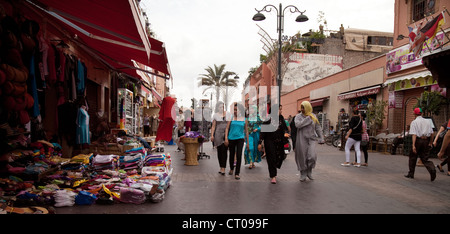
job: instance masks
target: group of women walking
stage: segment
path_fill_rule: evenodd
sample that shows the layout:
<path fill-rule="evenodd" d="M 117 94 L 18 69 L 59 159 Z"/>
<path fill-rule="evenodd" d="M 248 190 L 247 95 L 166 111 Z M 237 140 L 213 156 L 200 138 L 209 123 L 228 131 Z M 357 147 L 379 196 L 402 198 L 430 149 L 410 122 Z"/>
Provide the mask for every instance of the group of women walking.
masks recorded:
<path fill-rule="evenodd" d="M 248 164 L 250 169 L 254 168 L 256 163 L 261 161 L 262 153 L 266 156 L 271 183 L 276 184 L 277 171 L 281 166 L 286 157 L 285 150 L 285 145 L 289 144 L 289 137 L 292 138 L 293 145 L 297 167 L 300 172 L 300 181 L 304 181 L 308 178 L 313 181 L 312 170 L 315 166 L 317 157 L 315 148 L 317 143 L 323 144 L 324 141 L 321 127 L 316 117 L 312 112 L 312 107 L 309 102 L 305 101 L 301 103 L 301 112 L 297 114 L 290 124 L 285 120 L 281 113 L 282 109 L 280 104 L 279 109 L 278 122 L 272 122 L 270 118 L 273 107 L 269 105 L 268 110 L 263 113 L 258 113 L 258 108 L 255 106 L 250 106 L 246 117 L 244 107 L 237 102 L 232 105 L 232 114 L 225 111 L 223 103 L 219 103 L 216 107 L 211 130 L 212 135 L 211 140 L 216 148 L 220 168 L 219 173 L 225 176 L 225 172 L 229 150 L 229 175 L 234 175 L 236 180 L 240 180 L 240 170 L 242 158 L 242 152 L 244 151 L 245 164 Z M 275 131 L 261 131 L 261 125 L 273 125 Z M 263 114 L 265 118 L 260 118 Z M 289 125 L 291 129 L 289 132 Z"/>

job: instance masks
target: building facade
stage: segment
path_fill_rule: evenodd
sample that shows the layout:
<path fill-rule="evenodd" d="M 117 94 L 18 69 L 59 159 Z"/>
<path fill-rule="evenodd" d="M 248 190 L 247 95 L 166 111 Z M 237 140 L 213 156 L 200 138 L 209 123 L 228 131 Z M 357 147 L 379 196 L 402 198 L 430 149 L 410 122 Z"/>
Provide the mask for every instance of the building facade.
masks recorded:
<path fill-rule="evenodd" d="M 448 49 L 448 37 L 450 30 L 450 15 L 445 10 L 445 6 L 450 6 L 450 0 L 417 0 L 407 1 L 395 0 L 395 7 L 394 30 L 394 48 L 386 54 L 386 81 L 383 87 L 388 90 L 388 100 L 390 104 L 388 112 L 388 128 L 394 132 L 401 132 L 406 124 L 407 125 L 415 118 L 412 112 L 413 106 L 417 104 L 417 99 L 426 91 L 439 91 L 444 97 L 448 97 L 445 88 L 439 87 L 437 76 L 433 75 L 431 71 L 424 65 L 424 58 Z M 419 35 L 416 30 L 420 29 L 430 21 L 440 15 L 441 13 L 445 22 L 441 25 L 434 38 L 425 40 L 419 52 L 415 55 L 411 49 L 413 42 L 410 38 L 411 32 Z M 439 115 L 432 115 L 435 124 L 439 125 L 448 120 L 448 106 L 442 106 Z"/>

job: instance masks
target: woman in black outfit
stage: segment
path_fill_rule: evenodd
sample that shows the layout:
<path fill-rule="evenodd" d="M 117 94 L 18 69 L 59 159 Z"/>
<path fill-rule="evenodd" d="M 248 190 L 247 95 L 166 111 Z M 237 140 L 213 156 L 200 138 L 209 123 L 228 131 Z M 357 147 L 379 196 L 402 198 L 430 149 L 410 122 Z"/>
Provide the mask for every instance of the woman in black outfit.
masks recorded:
<path fill-rule="evenodd" d="M 264 147 L 266 154 L 270 178 L 272 179 L 271 182 L 272 184 L 276 184 L 277 169 L 281 168 L 282 163 L 286 156 L 284 149 L 285 144 L 289 143 L 288 138 L 289 137 L 288 130 L 284 117 L 280 113 L 276 131 L 269 132 L 261 131 L 261 132 L 258 144 L 258 150 L 262 150 L 262 142 L 264 142 Z M 261 125 L 268 125 L 271 123 L 271 119 L 267 120 Z M 272 108 L 270 108 L 268 113 L 270 113 Z"/>
<path fill-rule="evenodd" d="M 358 113 L 358 109 L 354 109 L 353 112 L 353 116 L 350 121 L 349 124 L 349 129 L 345 138 L 346 140 L 345 150 L 346 162 L 341 164 L 342 166 L 346 166 L 346 167 L 351 165 L 350 160 L 350 150 L 353 145 L 356 153 L 357 159 L 356 163 L 354 165 L 355 167 L 359 167 L 361 166 L 360 161 L 360 145 L 362 137 L 362 129 L 363 121 L 361 117 Z"/>

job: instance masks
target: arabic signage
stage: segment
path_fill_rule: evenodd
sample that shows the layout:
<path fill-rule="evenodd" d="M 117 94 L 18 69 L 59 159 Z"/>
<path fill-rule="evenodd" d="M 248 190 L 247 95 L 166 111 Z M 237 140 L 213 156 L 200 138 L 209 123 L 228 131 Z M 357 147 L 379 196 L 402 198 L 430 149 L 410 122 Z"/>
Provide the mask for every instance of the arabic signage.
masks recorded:
<path fill-rule="evenodd" d="M 365 96 L 377 94 L 380 90 L 380 87 L 376 87 L 374 88 L 361 90 L 359 91 L 355 91 L 343 94 L 338 95 L 338 100 L 343 100 L 348 99 Z"/>

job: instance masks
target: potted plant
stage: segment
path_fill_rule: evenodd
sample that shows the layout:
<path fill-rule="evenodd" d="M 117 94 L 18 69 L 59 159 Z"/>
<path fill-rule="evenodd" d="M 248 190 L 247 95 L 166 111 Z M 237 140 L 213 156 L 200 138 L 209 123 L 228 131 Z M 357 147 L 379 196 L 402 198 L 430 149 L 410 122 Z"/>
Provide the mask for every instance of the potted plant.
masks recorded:
<path fill-rule="evenodd" d="M 440 92 L 436 91 L 424 91 L 421 96 L 418 100 L 417 104 L 412 108 L 414 108 L 418 107 L 422 109 L 424 116 L 439 115 L 440 110 L 442 105 L 448 105 L 448 99 L 441 94 Z"/>
<path fill-rule="evenodd" d="M 368 104 L 367 119 L 368 127 L 371 131 L 372 136 L 376 135 L 376 130 L 382 126 L 383 122 L 386 117 L 386 108 L 389 102 L 380 100 L 379 101 L 373 102 Z"/>

